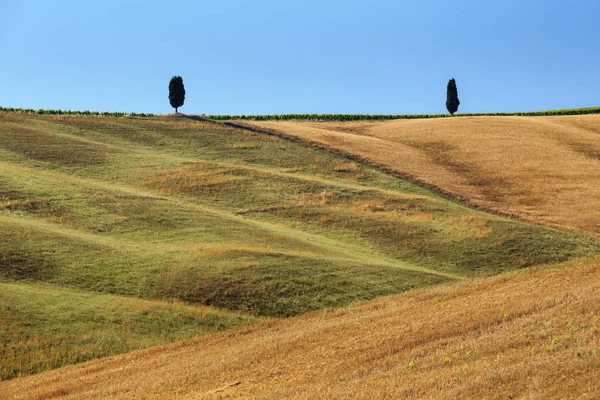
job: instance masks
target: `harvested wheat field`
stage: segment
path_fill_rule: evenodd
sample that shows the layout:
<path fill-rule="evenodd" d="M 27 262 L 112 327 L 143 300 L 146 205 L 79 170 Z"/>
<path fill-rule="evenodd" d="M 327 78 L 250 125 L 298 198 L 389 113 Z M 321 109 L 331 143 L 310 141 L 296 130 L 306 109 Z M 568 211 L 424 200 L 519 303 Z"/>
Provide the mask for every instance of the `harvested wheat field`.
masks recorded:
<path fill-rule="evenodd" d="M 600 392 L 600 281 L 600 259 L 589 258 L 569 261 L 557 267 L 530 269 L 494 277 L 444 285 L 380 299 L 357 307 L 324 310 L 285 320 L 276 320 L 175 344 L 104 359 L 0 383 L 0 393 L 11 399 L 89 399 L 178 398 L 209 399 L 216 398 L 311 399 L 375 398 L 432 399 L 478 398 L 496 399 L 517 398 L 564 398 L 597 399 Z"/>
<path fill-rule="evenodd" d="M 369 122 L 247 122 L 239 123 L 292 137 L 329 149 L 341 151 L 391 170 L 484 210 L 517 216 L 523 219 L 558 228 L 582 231 L 590 235 L 600 237 L 600 115 L 581 116 L 537 117 L 462 117 L 438 119 L 400 120 Z"/>

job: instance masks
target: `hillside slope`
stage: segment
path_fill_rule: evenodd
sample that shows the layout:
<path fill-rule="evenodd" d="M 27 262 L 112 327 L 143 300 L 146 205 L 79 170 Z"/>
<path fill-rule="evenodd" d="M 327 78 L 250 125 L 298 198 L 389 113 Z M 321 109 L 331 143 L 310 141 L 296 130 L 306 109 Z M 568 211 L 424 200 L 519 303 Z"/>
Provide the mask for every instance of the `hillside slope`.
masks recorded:
<path fill-rule="evenodd" d="M 582 231 L 600 238 L 600 209 L 597 205 L 600 196 L 600 115 L 550 117 L 458 117 L 454 118 L 365 122 L 312 122 L 296 121 L 274 122 L 236 122 L 292 136 L 328 148 L 342 151 L 383 166 L 483 209 L 515 215 L 527 220 L 550 226 Z"/>
<path fill-rule="evenodd" d="M 129 399 L 142 398 L 175 399 L 259 398 L 264 399 L 388 398 L 425 399 L 485 398 L 490 399 L 523 398 L 564 398 L 595 399 L 600 391 L 600 287 L 600 259 L 570 261 L 557 268 L 532 270 L 430 288 L 374 301 L 357 307 L 316 312 L 297 317 L 239 329 L 172 345 L 105 359 L 0 384 L 0 389 L 10 399 Z"/>
<path fill-rule="evenodd" d="M 285 317 L 330 307 L 339 307 L 428 286 L 600 254 L 599 242 L 580 234 L 557 231 L 476 211 L 381 171 L 311 147 L 273 137 L 185 118 L 150 119 L 0 114 L 0 284 L 35 284 L 26 291 L 11 290 L 12 295 L 0 299 L 0 323 L 10 334 L 0 336 L 0 357 L 6 360 L 0 380 L 92 358 L 189 337 L 189 326 L 198 325 L 198 335 L 265 317 Z M 193 309 L 180 313 L 152 315 L 142 301 L 123 311 L 132 317 L 122 321 L 122 332 L 102 328 L 100 320 L 114 320 L 114 307 L 101 307 L 94 303 L 111 303 L 98 293 L 114 295 L 113 304 L 119 298 L 162 301 L 161 308 L 169 310 L 172 301 L 188 303 Z M 86 302 L 66 290 L 61 306 L 35 306 L 25 294 L 39 292 L 39 299 L 59 297 L 64 287 L 89 292 Z M 215 307 L 213 329 L 202 329 L 202 320 L 189 323 L 186 318 L 204 306 Z M 99 318 L 84 318 L 78 329 L 69 330 L 64 327 L 95 309 Z M 54 356 L 45 363 L 31 358 L 32 349 L 45 349 L 39 357 Z M 68 356 L 73 347 L 94 347 L 79 357 Z M 147 327 L 153 342 L 136 333 Z M 23 317 L 21 310 L 34 307 L 36 312 Z M 146 321 L 155 317 L 161 322 Z"/>

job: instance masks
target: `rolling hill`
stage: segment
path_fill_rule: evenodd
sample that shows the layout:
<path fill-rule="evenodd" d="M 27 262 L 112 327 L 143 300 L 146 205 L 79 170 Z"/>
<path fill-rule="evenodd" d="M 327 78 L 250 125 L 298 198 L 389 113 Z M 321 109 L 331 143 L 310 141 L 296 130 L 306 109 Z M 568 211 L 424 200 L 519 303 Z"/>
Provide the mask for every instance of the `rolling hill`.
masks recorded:
<path fill-rule="evenodd" d="M 597 256 L 600 252 L 599 241 L 579 233 L 561 231 L 477 211 L 403 179 L 345 157 L 289 140 L 188 118 L 128 118 L 28 115 L 0 113 L 0 312 L 1 340 L 2 380 L 30 374 L 72 363 L 165 343 L 269 319 L 294 316 L 324 308 L 343 307 L 428 286 L 457 282 L 543 265 Z"/>

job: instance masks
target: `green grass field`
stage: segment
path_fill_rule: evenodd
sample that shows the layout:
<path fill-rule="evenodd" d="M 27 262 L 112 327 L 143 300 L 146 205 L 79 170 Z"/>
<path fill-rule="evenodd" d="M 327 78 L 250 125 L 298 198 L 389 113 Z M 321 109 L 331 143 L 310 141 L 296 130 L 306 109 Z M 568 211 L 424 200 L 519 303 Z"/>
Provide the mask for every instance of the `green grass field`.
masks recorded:
<path fill-rule="evenodd" d="M 184 119 L 150 119 L 28 115 L 0 113 L 0 326 L 4 327 L 0 342 L 1 355 L 5 360 L 0 377 L 4 379 L 74 362 L 163 343 L 256 321 L 258 317 L 286 317 L 321 308 L 342 306 L 421 287 L 600 253 L 600 243 L 583 235 L 557 231 L 475 211 L 415 185 L 358 163 L 303 145 L 214 124 Z"/>

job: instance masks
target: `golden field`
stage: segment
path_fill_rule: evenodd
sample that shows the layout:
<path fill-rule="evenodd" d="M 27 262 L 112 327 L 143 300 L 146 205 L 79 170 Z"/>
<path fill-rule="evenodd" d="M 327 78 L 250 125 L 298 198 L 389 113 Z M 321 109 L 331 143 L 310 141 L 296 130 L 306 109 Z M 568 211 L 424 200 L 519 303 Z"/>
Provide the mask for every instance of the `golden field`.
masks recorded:
<path fill-rule="evenodd" d="M 597 238 L 600 234 L 600 115 L 586 115 L 580 116 L 537 117 L 457 117 L 453 118 L 359 122 L 308 122 L 298 121 L 236 122 L 300 140 L 335 151 L 347 153 L 355 158 L 383 167 L 483 210 L 516 216 L 522 219 L 557 228 L 582 231 Z"/>
<path fill-rule="evenodd" d="M 444 285 L 380 299 L 356 307 L 324 310 L 289 319 L 268 322 L 162 347 L 135 352 L 0 383 L 0 392 L 10 399 L 128 399 L 145 398 L 168 399 L 219 399 L 223 398 L 298 399 L 364 398 L 387 399 L 505 399 L 509 398 L 532 399 L 597 399 L 600 386 L 600 260 L 588 257 L 550 268 L 537 268 L 494 277 Z"/>

